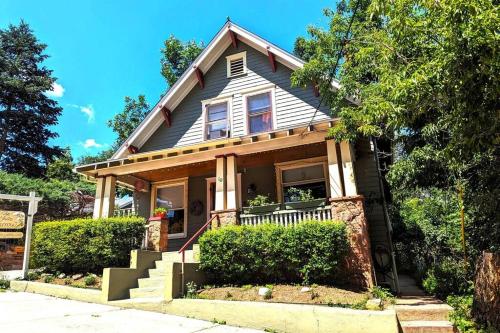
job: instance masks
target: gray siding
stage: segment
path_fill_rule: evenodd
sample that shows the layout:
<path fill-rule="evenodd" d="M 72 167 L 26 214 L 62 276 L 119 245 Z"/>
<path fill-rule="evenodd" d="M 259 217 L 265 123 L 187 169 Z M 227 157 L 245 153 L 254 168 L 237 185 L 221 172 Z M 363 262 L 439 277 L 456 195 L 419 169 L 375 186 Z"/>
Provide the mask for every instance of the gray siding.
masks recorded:
<path fill-rule="evenodd" d="M 273 73 L 267 57 L 246 44 L 240 42 L 238 48 L 229 47 L 205 75 L 205 89 L 200 89 L 197 84 L 172 113 L 172 127 L 168 128 L 161 126 L 157 130 L 141 148 L 140 152 L 144 152 L 199 143 L 203 141 L 202 101 L 224 95 L 233 95 L 232 112 L 233 126 L 231 135 L 235 137 L 244 135 L 245 118 L 243 104 L 243 98 L 240 93 L 242 90 L 271 83 L 276 85 L 275 97 L 276 101 L 276 108 L 277 128 L 286 128 L 308 123 L 312 118 L 320 100 L 314 96 L 311 87 L 305 88 L 291 88 L 290 76 L 293 72 L 282 64 L 277 63 L 277 71 Z M 234 78 L 227 78 L 226 67 L 226 56 L 237 53 L 246 51 L 248 73 Z M 330 119 L 330 110 L 323 106 L 315 115 L 314 121 Z"/>
<path fill-rule="evenodd" d="M 376 164 L 374 158 L 374 154 L 371 150 L 369 141 L 366 139 L 360 139 L 357 143 L 355 148 L 356 150 L 355 173 L 358 186 L 358 190 L 365 198 L 365 206 L 367 217 L 372 248 L 374 249 L 376 245 L 385 245 L 388 249 L 388 237 L 387 230 L 382 203 L 382 198 L 380 188 Z"/>

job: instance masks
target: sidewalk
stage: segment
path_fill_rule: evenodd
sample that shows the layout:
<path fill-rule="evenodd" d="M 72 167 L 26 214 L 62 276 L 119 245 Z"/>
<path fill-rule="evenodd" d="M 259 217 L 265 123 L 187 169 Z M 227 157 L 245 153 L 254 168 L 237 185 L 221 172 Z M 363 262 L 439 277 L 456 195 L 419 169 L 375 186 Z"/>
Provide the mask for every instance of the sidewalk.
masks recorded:
<path fill-rule="evenodd" d="M 62 299 L 35 294 L 19 292 L 0 292 L 0 332 L 49 332 L 53 333 L 64 332 L 76 333 L 103 332 L 154 332 L 191 333 L 196 332 L 219 333 L 257 333 L 262 331 L 216 324 L 205 321 L 158 313 L 129 309 L 123 309 L 111 306 Z"/>

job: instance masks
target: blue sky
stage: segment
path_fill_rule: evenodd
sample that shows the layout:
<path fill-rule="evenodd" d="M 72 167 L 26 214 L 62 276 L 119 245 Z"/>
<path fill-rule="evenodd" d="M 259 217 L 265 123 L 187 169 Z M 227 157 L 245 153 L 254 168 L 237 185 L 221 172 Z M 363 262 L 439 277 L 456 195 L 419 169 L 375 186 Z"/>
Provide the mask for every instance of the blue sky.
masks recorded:
<path fill-rule="evenodd" d="M 225 22 L 227 15 L 236 23 L 291 52 L 296 36 L 306 35 L 306 27 L 311 24 L 325 26 L 327 22 L 322 13 L 322 9 L 334 6 L 335 1 L 213 1 L 121 0 L 109 1 L 1 0 L 0 5 L 0 28 L 5 28 L 9 23 L 17 24 L 22 18 L 30 25 L 39 39 L 48 46 L 46 53 L 50 56 L 46 65 L 53 70 L 59 86 L 54 97 L 64 109 L 58 125 L 53 129 L 60 135 L 53 143 L 64 147 L 70 146 L 74 157 L 98 152 L 113 143 L 115 136 L 111 129 L 106 126 L 106 121 L 122 110 L 124 96 L 136 96 L 144 93 L 150 105 L 154 106 L 167 87 L 160 73 L 160 51 L 166 38 L 171 34 L 183 40 L 193 39 L 208 43 Z"/>

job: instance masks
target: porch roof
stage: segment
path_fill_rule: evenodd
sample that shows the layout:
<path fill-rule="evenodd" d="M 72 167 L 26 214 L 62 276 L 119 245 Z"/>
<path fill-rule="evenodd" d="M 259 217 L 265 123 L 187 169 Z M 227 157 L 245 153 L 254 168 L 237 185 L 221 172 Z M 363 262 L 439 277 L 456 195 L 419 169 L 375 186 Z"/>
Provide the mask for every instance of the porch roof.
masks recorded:
<path fill-rule="evenodd" d="M 75 171 L 91 179 L 113 175 L 119 177 L 118 181 L 122 185 L 131 187 L 138 178 L 133 174 L 166 168 L 212 161 L 219 155 L 236 154 L 240 156 L 262 152 L 321 142 L 325 140 L 329 128 L 333 126 L 334 121 L 312 123 L 310 126 L 282 129 L 277 131 L 207 142 L 200 144 L 166 149 L 142 153 L 132 154 L 125 158 L 105 161 L 76 167 Z"/>

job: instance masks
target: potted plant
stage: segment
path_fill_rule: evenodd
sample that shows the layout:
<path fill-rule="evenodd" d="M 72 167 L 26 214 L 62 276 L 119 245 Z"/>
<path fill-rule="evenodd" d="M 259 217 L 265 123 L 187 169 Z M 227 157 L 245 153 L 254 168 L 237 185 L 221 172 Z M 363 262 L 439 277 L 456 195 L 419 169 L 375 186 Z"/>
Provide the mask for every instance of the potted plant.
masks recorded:
<path fill-rule="evenodd" d="M 154 210 L 153 215 L 162 219 L 165 219 L 167 216 L 168 209 L 164 207 L 159 207 Z"/>
<path fill-rule="evenodd" d="M 290 201 L 285 203 L 285 209 L 297 209 L 316 208 L 321 207 L 325 205 L 325 198 L 316 199 L 312 194 L 311 188 L 307 190 L 291 187 L 287 190 L 286 194 Z"/>
<path fill-rule="evenodd" d="M 281 205 L 273 202 L 269 199 L 269 195 L 257 195 L 255 198 L 247 200 L 247 207 L 243 207 L 243 212 L 246 214 L 250 214 L 267 213 L 279 210 Z"/>

